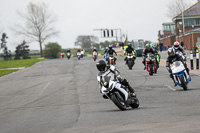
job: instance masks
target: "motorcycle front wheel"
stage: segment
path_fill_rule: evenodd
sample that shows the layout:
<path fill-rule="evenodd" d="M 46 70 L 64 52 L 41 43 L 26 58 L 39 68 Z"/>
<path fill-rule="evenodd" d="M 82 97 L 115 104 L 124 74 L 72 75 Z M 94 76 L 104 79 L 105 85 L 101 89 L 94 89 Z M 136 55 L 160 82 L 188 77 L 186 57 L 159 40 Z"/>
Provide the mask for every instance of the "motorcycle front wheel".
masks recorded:
<path fill-rule="evenodd" d="M 123 111 L 126 110 L 126 106 L 124 101 L 123 101 L 118 97 L 116 96 L 118 95 L 112 94 L 114 95 L 110 95 L 112 96 L 110 97 L 113 102 L 119 109 Z"/>
<path fill-rule="evenodd" d="M 130 70 L 132 69 L 133 65 L 133 61 L 128 61 L 128 66 Z"/>
<path fill-rule="evenodd" d="M 185 91 L 187 90 L 187 86 L 184 79 L 183 75 L 182 74 L 179 78 L 182 86 Z"/>
<path fill-rule="evenodd" d="M 150 71 L 149 75 L 151 75 L 152 77 L 153 73 L 153 65 L 151 64 L 148 66 L 150 67 Z"/>

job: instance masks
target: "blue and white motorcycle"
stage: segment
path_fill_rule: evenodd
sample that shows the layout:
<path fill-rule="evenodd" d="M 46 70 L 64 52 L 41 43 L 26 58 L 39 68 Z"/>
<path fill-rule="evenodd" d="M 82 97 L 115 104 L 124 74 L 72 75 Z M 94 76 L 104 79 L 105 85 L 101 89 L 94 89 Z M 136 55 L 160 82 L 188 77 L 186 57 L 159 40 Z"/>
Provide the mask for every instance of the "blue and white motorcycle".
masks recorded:
<path fill-rule="evenodd" d="M 190 82 L 190 76 L 187 72 L 185 68 L 183 63 L 180 61 L 175 61 L 171 66 L 172 73 L 176 84 L 181 87 L 183 87 L 184 90 L 187 90 L 189 82 Z"/>

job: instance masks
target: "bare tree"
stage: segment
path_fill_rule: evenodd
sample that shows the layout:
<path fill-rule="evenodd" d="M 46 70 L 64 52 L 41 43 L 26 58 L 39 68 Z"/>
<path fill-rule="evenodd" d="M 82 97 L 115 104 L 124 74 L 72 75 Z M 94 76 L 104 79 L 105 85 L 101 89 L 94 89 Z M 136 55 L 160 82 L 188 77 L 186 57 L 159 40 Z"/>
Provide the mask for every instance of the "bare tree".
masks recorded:
<path fill-rule="evenodd" d="M 77 37 L 75 44 L 75 46 L 79 46 L 84 49 L 90 49 L 92 45 L 98 42 L 98 37 L 94 36 L 85 35 L 81 35 Z"/>
<path fill-rule="evenodd" d="M 19 16 L 24 20 L 25 24 L 26 25 L 20 25 L 14 26 L 18 29 L 14 28 L 15 32 L 19 35 L 23 35 L 31 39 L 31 41 L 35 41 L 39 42 L 41 57 L 43 57 L 43 51 L 42 46 L 43 42 L 49 38 L 58 34 L 58 32 L 55 28 L 54 25 L 56 21 L 56 17 L 50 12 L 46 4 L 42 3 L 43 4 L 37 4 L 29 3 L 29 4 L 26 9 L 25 13 L 20 12 L 18 11 Z"/>
<path fill-rule="evenodd" d="M 170 2 L 169 2 L 167 6 L 168 10 L 167 16 L 170 18 L 176 17 L 178 14 L 182 13 L 182 8 L 183 10 L 183 11 L 190 7 L 192 4 L 185 0 L 174 0 Z"/>

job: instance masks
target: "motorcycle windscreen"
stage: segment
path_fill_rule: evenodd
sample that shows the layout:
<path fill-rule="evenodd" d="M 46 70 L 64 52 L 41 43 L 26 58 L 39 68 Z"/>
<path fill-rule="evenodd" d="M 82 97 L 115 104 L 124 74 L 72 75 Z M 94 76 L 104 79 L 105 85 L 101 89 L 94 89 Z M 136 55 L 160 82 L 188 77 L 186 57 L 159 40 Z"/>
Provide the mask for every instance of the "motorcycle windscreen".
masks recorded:
<path fill-rule="evenodd" d="M 107 87 L 108 87 L 110 79 L 111 79 L 111 76 L 104 76 L 104 86 Z"/>
<path fill-rule="evenodd" d="M 177 67 L 181 65 L 181 62 L 180 61 L 176 61 L 174 64 L 175 67 Z"/>

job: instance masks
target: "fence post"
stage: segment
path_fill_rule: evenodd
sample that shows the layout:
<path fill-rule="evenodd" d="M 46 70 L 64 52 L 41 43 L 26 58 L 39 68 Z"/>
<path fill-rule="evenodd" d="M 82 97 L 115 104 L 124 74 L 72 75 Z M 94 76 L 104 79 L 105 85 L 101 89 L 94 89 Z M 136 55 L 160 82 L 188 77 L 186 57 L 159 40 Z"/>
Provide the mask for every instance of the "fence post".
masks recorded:
<path fill-rule="evenodd" d="M 191 49 L 190 51 L 190 58 L 191 70 L 193 70 L 193 54 Z"/>
<path fill-rule="evenodd" d="M 199 69 L 199 51 L 197 47 L 196 52 L 196 69 Z"/>

